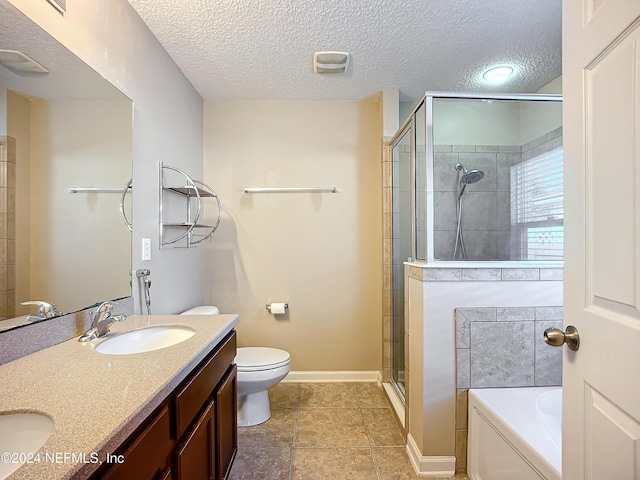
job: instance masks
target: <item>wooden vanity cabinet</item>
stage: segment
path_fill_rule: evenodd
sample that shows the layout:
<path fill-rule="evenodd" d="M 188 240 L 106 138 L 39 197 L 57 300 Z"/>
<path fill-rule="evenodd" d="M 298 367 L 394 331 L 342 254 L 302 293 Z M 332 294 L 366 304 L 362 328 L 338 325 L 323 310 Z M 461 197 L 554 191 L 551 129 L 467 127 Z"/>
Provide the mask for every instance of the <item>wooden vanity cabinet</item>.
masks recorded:
<path fill-rule="evenodd" d="M 149 480 L 224 480 L 227 476 L 237 449 L 237 369 L 233 361 L 236 354 L 236 333 L 232 330 L 214 349 L 116 451 L 116 455 L 124 455 L 124 463 L 104 465 L 90 478 L 116 480 L 124 479 Z"/>
<path fill-rule="evenodd" d="M 166 469 L 173 443 L 170 434 L 170 419 L 169 410 L 165 402 L 146 420 L 136 433 L 123 443 L 126 447 L 110 457 L 111 466 L 100 478 L 107 480 L 124 480 L 149 478 L 150 479 L 160 478 Z M 115 463 L 122 460 L 124 459 L 123 463 Z"/>
<path fill-rule="evenodd" d="M 215 399 L 216 443 L 217 447 L 216 450 L 217 480 L 221 480 L 227 478 L 229 472 L 236 453 L 238 444 L 237 435 L 237 366 L 234 364 L 218 387 L 215 393 Z"/>
<path fill-rule="evenodd" d="M 222 341 L 216 355 L 205 360 L 178 388 L 173 397 L 176 422 L 176 436 L 178 444 L 173 461 L 173 480 L 223 480 L 226 476 L 237 449 L 237 391 L 236 366 L 232 364 L 236 353 L 236 334 Z M 195 462 L 203 467 L 194 472 L 188 465 Z M 203 456 L 210 455 L 209 468 L 205 470 Z M 198 412 L 203 412 L 198 418 Z"/>
<path fill-rule="evenodd" d="M 202 479 L 221 480 L 226 479 L 237 449 L 237 368 L 233 364 L 215 390 L 213 398 L 205 407 L 203 411 L 191 428 L 187 430 L 174 454 L 173 466 L 174 480 L 191 480 Z"/>

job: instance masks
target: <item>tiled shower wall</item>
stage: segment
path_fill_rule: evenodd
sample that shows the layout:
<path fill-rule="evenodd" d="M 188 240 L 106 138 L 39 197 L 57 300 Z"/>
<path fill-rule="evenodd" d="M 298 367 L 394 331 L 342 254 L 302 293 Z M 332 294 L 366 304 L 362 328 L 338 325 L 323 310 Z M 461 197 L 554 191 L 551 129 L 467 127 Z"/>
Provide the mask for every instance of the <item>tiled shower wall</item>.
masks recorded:
<path fill-rule="evenodd" d="M 463 198 L 463 213 L 462 220 L 465 244 L 469 260 L 520 260 L 519 238 L 514 238 L 511 231 L 510 206 L 510 167 L 558 147 L 562 145 L 562 128 L 560 127 L 523 145 L 434 145 L 434 252 L 435 258 L 444 260 L 453 258 L 457 220 L 456 208 L 460 177 L 455 168 L 456 164 L 461 163 L 469 170 L 478 169 L 484 172 L 484 178 L 477 183 L 468 185 Z"/>
<path fill-rule="evenodd" d="M 510 240 L 510 182 L 509 167 L 521 161 L 521 148 L 517 146 L 475 145 L 435 145 L 434 151 L 434 254 L 437 259 L 453 259 L 457 221 L 457 204 L 460 176 L 455 167 L 459 162 L 469 170 L 478 169 L 484 172 L 484 177 L 476 183 L 468 185 L 463 197 L 462 222 L 465 245 L 469 260 L 509 260 L 511 255 Z"/>
<path fill-rule="evenodd" d="M 458 468 L 466 468 L 466 456 L 468 388 L 488 388 L 538 386 L 553 386 L 562 384 L 562 349 L 549 346 L 544 342 L 543 333 L 547 328 L 563 328 L 563 307 L 541 307 L 477 308 L 463 307 L 455 310 L 456 332 L 457 376 L 456 434 Z"/>
<path fill-rule="evenodd" d="M 4 320 L 15 316 L 15 193 L 16 149 L 14 137 L 0 137 L 0 320 Z"/>
<path fill-rule="evenodd" d="M 390 382 L 391 344 L 391 309 L 392 287 L 392 185 L 392 175 L 391 148 L 389 144 L 385 142 L 383 146 L 382 171 L 382 192 L 383 204 L 382 208 L 383 214 L 382 224 L 383 240 L 383 282 L 382 302 L 383 328 L 382 336 L 383 342 L 383 363 L 382 368 L 383 382 Z"/>

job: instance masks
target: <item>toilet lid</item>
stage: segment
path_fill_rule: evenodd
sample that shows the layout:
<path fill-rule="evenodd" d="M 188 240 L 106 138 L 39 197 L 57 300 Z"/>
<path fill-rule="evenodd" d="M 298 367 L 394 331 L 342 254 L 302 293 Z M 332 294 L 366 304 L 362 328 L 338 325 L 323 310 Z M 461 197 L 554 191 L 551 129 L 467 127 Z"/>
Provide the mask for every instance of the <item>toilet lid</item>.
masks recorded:
<path fill-rule="evenodd" d="M 237 354 L 235 358 L 235 362 L 240 370 L 246 369 L 251 370 L 264 370 L 285 365 L 290 362 L 290 354 L 286 351 L 274 348 L 260 347 L 242 347 L 237 349 Z"/>

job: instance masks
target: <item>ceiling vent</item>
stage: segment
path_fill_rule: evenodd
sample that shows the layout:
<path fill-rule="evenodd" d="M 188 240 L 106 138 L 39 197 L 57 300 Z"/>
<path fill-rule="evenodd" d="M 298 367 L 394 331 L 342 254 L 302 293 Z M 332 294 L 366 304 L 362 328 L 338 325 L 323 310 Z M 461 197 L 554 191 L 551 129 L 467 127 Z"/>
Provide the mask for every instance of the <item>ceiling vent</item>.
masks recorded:
<path fill-rule="evenodd" d="M 0 50 L 0 65 L 10 69 L 17 73 L 25 72 L 48 73 L 48 70 L 31 58 L 19 51 L 11 50 Z"/>
<path fill-rule="evenodd" d="M 314 52 L 313 68 L 315 73 L 343 73 L 348 69 L 350 58 L 350 53 L 345 52 L 326 51 L 328 52 Z"/>

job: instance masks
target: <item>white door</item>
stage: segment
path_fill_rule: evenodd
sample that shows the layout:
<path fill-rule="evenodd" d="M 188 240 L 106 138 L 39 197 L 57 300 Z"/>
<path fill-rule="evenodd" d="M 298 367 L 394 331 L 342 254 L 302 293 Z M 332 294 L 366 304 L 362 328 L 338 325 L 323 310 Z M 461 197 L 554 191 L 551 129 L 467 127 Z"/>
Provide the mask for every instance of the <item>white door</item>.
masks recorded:
<path fill-rule="evenodd" d="M 640 0 L 563 0 L 563 66 L 565 189 L 565 326 L 574 325 L 579 332 L 581 344 L 577 352 L 564 347 L 563 452 L 563 480 L 617 480 L 640 479 Z"/>

